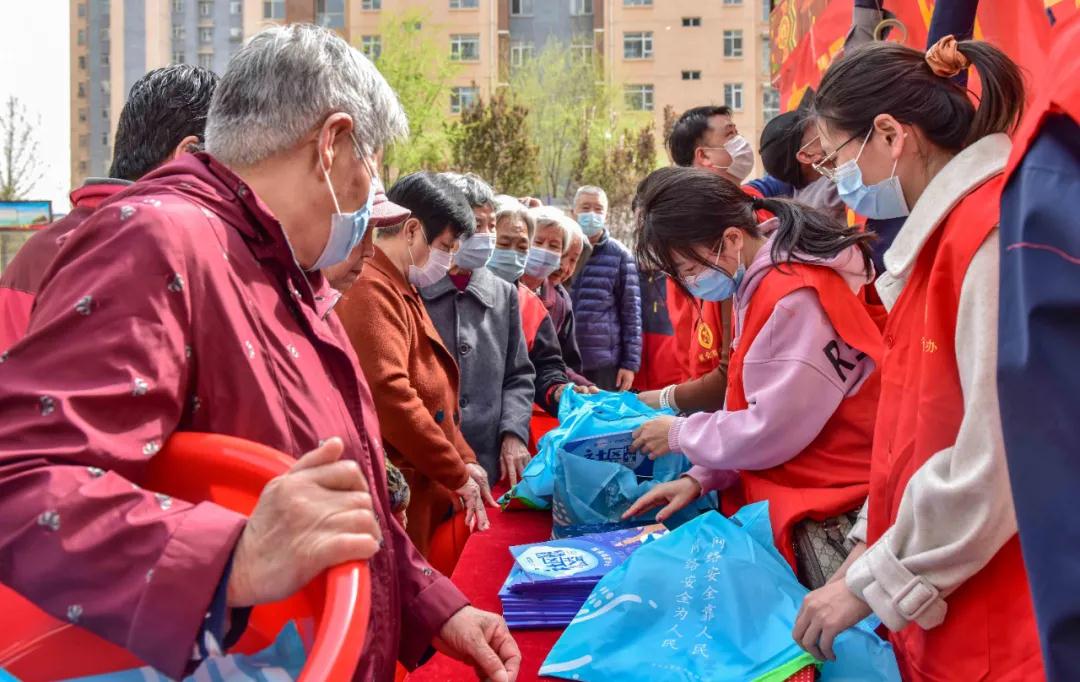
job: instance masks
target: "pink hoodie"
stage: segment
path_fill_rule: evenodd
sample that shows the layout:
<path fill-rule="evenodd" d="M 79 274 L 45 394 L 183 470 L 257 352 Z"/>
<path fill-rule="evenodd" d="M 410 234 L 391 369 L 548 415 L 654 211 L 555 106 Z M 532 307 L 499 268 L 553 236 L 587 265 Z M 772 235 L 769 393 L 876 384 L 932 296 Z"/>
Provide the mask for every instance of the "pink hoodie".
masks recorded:
<path fill-rule="evenodd" d="M 684 453 L 694 465 L 688 474 L 700 482 L 704 491 L 727 488 L 737 480 L 739 469 L 761 470 L 777 466 L 795 457 L 814 440 L 846 396 L 855 394 L 874 369 L 874 361 L 841 342 L 839 362 L 824 349 L 840 341 L 813 289 L 801 289 L 781 298 L 744 359 L 743 380 L 749 406 L 746 410 L 703 412 L 675 420 L 668 440 L 673 451 Z M 771 238 L 758 252 L 735 296 L 737 323 L 733 348 L 738 348 L 747 308 L 764 275 L 773 267 Z M 811 261 L 829 266 L 842 275 L 855 294 L 867 281 L 862 254 L 854 247 L 827 261 Z"/>

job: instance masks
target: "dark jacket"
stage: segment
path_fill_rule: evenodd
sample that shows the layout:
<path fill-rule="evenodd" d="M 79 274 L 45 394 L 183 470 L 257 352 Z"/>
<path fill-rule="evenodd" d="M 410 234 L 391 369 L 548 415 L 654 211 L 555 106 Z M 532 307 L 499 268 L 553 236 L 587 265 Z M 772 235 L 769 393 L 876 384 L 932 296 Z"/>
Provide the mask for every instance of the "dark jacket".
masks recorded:
<path fill-rule="evenodd" d="M 540 290 L 539 295 L 548 311 L 560 345 L 567 375 L 574 384 L 588 386 L 592 383 L 581 374 L 582 368 L 582 359 L 576 336 L 576 323 L 570 293 L 560 284 L 554 286 L 545 281 Z"/>
<path fill-rule="evenodd" d="M 615 367 L 636 372 L 640 370 L 642 337 L 639 284 L 636 265 L 632 255 L 623 244 L 606 234 L 596 245 L 586 265 L 574 283 L 572 297 L 577 326 L 576 334 L 582 357 L 583 370 L 587 371 Z"/>
<path fill-rule="evenodd" d="M 517 291 L 514 286 L 498 278 L 489 269 L 481 268 L 473 272 L 464 291 L 459 291 L 449 276 L 422 290 L 421 294 L 429 316 L 446 346 L 454 356 L 460 368 L 460 404 L 462 416 L 461 431 L 493 483 L 499 480 L 501 443 L 504 435 L 510 433 L 528 443 L 534 388 L 534 373 L 523 336 Z"/>

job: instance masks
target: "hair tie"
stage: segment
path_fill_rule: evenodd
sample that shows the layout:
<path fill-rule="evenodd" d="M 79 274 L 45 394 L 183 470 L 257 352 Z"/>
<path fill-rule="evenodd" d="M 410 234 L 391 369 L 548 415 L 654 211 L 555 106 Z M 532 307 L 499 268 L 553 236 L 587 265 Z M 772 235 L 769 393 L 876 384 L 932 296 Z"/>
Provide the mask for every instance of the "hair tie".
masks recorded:
<path fill-rule="evenodd" d="M 926 53 L 925 60 L 928 65 L 935 75 L 944 78 L 951 78 L 968 69 L 971 65 L 970 60 L 959 51 L 956 38 L 952 35 L 947 35 L 934 44 Z"/>

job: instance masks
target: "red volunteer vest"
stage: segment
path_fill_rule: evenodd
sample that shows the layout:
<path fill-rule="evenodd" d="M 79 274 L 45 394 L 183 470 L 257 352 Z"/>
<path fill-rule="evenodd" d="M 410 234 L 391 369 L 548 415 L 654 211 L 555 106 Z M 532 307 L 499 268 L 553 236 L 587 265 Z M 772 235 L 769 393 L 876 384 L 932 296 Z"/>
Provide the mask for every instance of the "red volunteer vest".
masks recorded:
<path fill-rule="evenodd" d="M 808 518 L 822 520 L 860 508 L 867 496 L 874 420 L 879 394 L 879 372 L 875 370 L 855 395 L 845 398 L 814 441 L 788 462 L 763 471 L 741 471 L 739 487 L 722 494 L 724 511 L 728 516 L 746 504 L 768 499 L 776 546 L 794 567 L 792 529 L 798 521 Z M 747 310 L 738 346 L 732 353 L 729 367 L 726 410 L 740 410 L 748 407 L 743 380 L 743 364 L 748 350 L 782 298 L 798 289 L 813 288 L 833 327 L 844 342 L 871 357 L 879 368 L 883 354 L 881 334 L 860 299 L 854 295 L 842 277 L 830 268 L 797 263 L 769 271 L 754 293 Z"/>
<path fill-rule="evenodd" d="M 676 356 L 680 366 L 684 381 L 698 378 L 716 369 L 720 363 L 724 348 L 724 342 L 729 336 L 723 331 L 730 328 L 731 300 L 718 303 L 700 301 L 686 293 L 672 281 L 667 292 L 667 302 L 669 314 L 674 332 Z"/>
<path fill-rule="evenodd" d="M 955 348 L 956 321 L 962 281 L 977 250 L 997 225 L 1003 176 L 999 174 L 969 194 L 958 204 L 922 249 L 911 275 L 890 314 L 884 333 L 885 351 L 871 475 L 868 543 L 873 543 L 894 523 L 902 495 L 911 476 L 939 451 L 954 444 L 965 412 Z M 914 624 L 897 633 L 890 633 L 904 681 L 1042 680 L 1043 674 L 1032 604 L 1017 537 L 1012 538 L 988 564 L 949 596 L 944 623 L 927 631 Z"/>
<path fill-rule="evenodd" d="M 523 285 L 519 283 L 517 287 L 520 315 L 528 351 L 532 350 L 539 327 L 544 319 L 548 316 L 548 312 L 542 301 L 538 296 Z"/>

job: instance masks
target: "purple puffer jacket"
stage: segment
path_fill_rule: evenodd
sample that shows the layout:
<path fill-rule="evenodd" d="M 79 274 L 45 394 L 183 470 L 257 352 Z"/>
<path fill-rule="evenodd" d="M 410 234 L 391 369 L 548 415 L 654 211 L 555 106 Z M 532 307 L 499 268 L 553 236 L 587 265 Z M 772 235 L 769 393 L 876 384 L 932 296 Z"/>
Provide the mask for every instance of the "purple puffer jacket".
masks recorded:
<path fill-rule="evenodd" d="M 577 322 L 576 335 L 581 352 L 583 369 L 588 371 L 612 367 L 627 369 L 636 372 L 640 370 L 642 335 L 639 283 L 636 265 L 632 255 L 623 244 L 606 234 L 594 247 L 590 258 L 574 282 L 572 295 L 574 314 Z"/>

